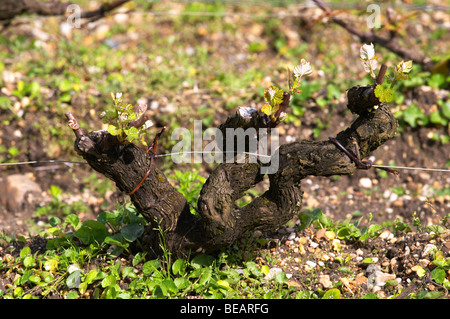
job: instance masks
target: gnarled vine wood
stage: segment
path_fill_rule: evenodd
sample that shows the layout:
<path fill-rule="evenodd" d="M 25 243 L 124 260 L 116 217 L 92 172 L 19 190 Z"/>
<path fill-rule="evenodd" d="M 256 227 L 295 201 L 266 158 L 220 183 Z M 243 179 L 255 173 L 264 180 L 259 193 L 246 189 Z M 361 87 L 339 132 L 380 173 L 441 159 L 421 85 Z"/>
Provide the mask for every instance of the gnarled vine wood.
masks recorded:
<path fill-rule="evenodd" d="M 162 171 L 154 167 L 139 189 L 130 196 L 133 204 L 149 223 L 142 240 L 148 251 L 157 254 L 161 253 L 160 248 L 159 233 L 154 229 L 160 226 L 164 233 L 167 249 L 176 256 L 189 255 L 201 252 L 210 252 L 230 245 L 251 230 L 275 230 L 300 213 L 302 202 L 301 180 L 310 175 L 320 176 L 347 175 L 354 173 L 357 168 L 347 155 L 329 140 L 319 141 L 303 141 L 281 145 L 272 158 L 278 160 L 278 170 L 267 177 L 262 174 L 260 168 L 268 163 L 246 161 L 242 163 L 222 163 L 217 165 L 203 186 L 198 201 L 197 216 L 191 214 L 187 200 L 168 181 Z M 89 164 L 92 168 L 115 182 L 118 188 L 125 193 L 130 193 L 148 170 L 151 156 L 143 149 L 133 144 L 121 144 L 106 131 L 94 131 L 87 134 L 74 124 L 74 117 L 68 114 L 76 134 L 75 149 Z M 381 105 L 374 110 L 372 106 L 380 104 L 373 94 L 373 86 L 357 86 L 348 91 L 348 108 L 358 115 L 352 124 L 335 137 L 344 147 L 363 159 L 397 133 L 397 122 L 387 106 Z M 274 124 L 262 113 L 255 109 L 241 108 L 220 126 L 221 131 L 227 128 L 273 128 Z M 242 197 L 246 191 L 265 179 L 269 178 L 270 185 L 267 191 L 242 208 L 235 204 Z"/>

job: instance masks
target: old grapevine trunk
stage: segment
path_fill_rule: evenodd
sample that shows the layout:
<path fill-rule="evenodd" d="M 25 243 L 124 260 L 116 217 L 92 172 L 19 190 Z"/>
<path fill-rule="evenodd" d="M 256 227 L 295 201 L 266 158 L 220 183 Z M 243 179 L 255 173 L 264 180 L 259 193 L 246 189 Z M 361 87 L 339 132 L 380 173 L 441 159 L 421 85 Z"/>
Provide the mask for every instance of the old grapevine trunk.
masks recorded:
<path fill-rule="evenodd" d="M 185 255 L 212 251 L 229 245 L 251 230 L 275 230 L 299 213 L 302 205 L 301 180 L 309 175 L 324 176 L 352 174 L 357 168 L 347 155 L 330 141 L 303 141 L 282 145 L 272 156 L 270 162 L 252 161 L 248 155 L 240 162 L 223 162 L 216 167 L 207 180 L 201 191 L 198 202 L 198 216 L 192 215 L 186 200 L 168 181 L 162 172 L 154 166 L 141 186 L 135 191 L 136 186 L 148 171 L 151 159 L 149 154 L 143 149 L 133 144 L 119 144 L 115 137 L 104 131 L 96 131 L 85 134 L 72 116 L 68 113 L 69 123 L 76 135 L 75 149 L 94 169 L 114 181 L 120 190 L 130 194 L 132 202 L 149 223 L 148 227 L 142 239 L 149 251 L 156 254 L 160 253 L 159 232 L 154 229 L 160 225 L 164 232 L 166 246 L 174 255 Z M 387 106 L 383 105 L 372 111 L 368 111 L 372 106 L 379 103 L 373 94 L 373 86 L 357 86 L 348 91 L 348 109 L 359 115 L 349 128 L 339 133 L 336 139 L 346 148 L 361 158 L 367 157 L 370 153 L 396 134 L 397 122 Z M 275 125 L 263 114 L 254 109 L 240 108 L 236 114 L 230 117 L 219 128 L 224 132 L 228 129 L 268 128 L 272 130 Z M 244 207 L 238 207 L 235 202 L 242 197 L 245 192 L 267 177 L 260 169 L 271 165 L 272 161 L 277 161 L 277 170 L 267 175 L 271 185 L 266 192 Z M 223 145 L 227 145 L 225 133 Z M 231 151 L 224 146 L 224 150 Z"/>
<path fill-rule="evenodd" d="M 51 1 L 31 0 L 0 0 L 0 25 L 8 25 L 17 16 L 25 14 L 35 14 L 43 16 L 62 16 L 74 13 L 77 18 L 85 19 L 99 18 L 103 17 L 107 12 L 111 11 L 127 2 L 131 0 L 116 0 L 111 2 L 104 1 L 97 10 L 77 12 L 73 10 L 79 10 L 79 6 L 74 2 L 55 0 Z M 73 3 L 76 7 L 70 7 Z"/>

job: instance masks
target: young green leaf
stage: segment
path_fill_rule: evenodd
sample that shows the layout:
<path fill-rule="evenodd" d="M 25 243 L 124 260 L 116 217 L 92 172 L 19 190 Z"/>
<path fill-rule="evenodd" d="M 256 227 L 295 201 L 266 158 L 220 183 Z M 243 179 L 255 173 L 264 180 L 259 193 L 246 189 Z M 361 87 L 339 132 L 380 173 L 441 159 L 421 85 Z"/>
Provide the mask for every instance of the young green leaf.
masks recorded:
<path fill-rule="evenodd" d="M 446 273 L 444 269 L 442 268 L 436 268 L 432 270 L 430 276 L 431 274 L 431 279 L 435 281 L 436 283 L 441 284 L 442 284 L 445 279 L 446 275 Z"/>
<path fill-rule="evenodd" d="M 121 228 L 121 233 L 126 240 L 130 242 L 133 242 L 138 238 L 144 233 L 144 226 L 140 224 L 128 224 L 130 225 L 126 225 Z"/>
<path fill-rule="evenodd" d="M 336 288 L 332 288 L 325 292 L 325 293 L 322 298 L 323 299 L 340 299 L 340 291 Z"/>
<path fill-rule="evenodd" d="M 97 221 L 91 220 L 86 220 L 81 226 L 75 233 L 75 236 L 79 239 L 85 244 L 90 244 L 94 242 L 103 242 L 105 238 L 109 235 L 109 233 L 105 225 Z"/>
<path fill-rule="evenodd" d="M 375 95 L 379 100 L 382 104 L 383 103 L 391 102 L 393 98 L 393 93 L 391 88 L 385 88 L 381 85 L 377 85 L 374 91 Z"/>
<path fill-rule="evenodd" d="M 185 270 L 186 268 L 186 264 L 185 260 L 181 259 L 178 259 L 173 263 L 172 267 L 172 271 L 174 275 L 184 275 Z"/>
<path fill-rule="evenodd" d="M 81 271 L 79 270 L 75 270 L 70 274 L 66 280 L 67 287 L 70 289 L 74 288 L 78 288 L 81 282 Z"/>
<path fill-rule="evenodd" d="M 155 272 L 156 271 L 161 267 L 161 264 L 159 260 L 155 259 L 153 260 L 147 261 L 143 266 L 143 271 L 144 275 L 148 276 Z"/>

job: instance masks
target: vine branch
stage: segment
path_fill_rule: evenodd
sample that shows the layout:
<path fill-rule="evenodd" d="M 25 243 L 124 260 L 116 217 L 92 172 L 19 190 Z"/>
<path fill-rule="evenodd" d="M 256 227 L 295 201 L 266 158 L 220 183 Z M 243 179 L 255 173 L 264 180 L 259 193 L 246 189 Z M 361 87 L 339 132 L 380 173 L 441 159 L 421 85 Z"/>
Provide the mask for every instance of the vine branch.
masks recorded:
<path fill-rule="evenodd" d="M 410 59 L 421 65 L 425 71 L 431 71 L 433 68 L 433 63 L 431 58 L 425 56 L 421 51 L 408 49 L 400 45 L 397 38 L 397 33 L 393 31 L 389 32 L 389 38 L 384 38 L 377 35 L 373 31 L 362 32 L 354 26 L 334 15 L 332 10 L 330 10 L 322 0 L 313 0 L 316 5 L 330 16 L 331 21 L 332 21 L 360 39 L 361 43 L 369 43 L 378 44 L 405 59 Z M 388 19 L 392 19 L 392 12 L 388 9 Z"/>

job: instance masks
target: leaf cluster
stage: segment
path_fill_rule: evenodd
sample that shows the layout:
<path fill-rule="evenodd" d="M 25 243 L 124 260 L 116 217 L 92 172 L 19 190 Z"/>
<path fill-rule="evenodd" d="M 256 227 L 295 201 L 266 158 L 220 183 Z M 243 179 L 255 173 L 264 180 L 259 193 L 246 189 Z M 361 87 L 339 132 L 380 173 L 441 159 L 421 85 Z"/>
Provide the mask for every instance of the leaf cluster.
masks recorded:
<path fill-rule="evenodd" d="M 176 181 L 180 185 L 177 189 L 185 198 L 189 204 L 191 213 L 195 215 L 197 206 L 198 196 L 199 195 L 204 183 L 206 182 L 206 179 L 200 175 L 197 171 L 189 171 L 183 172 L 178 170 L 174 170 L 170 178 Z"/>
<path fill-rule="evenodd" d="M 132 123 L 140 118 L 144 114 L 147 109 L 147 106 L 140 105 L 136 108 L 132 105 L 123 101 L 121 93 L 111 94 L 114 104 L 113 108 L 102 112 L 100 116 L 101 116 L 103 123 L 108 124 L 107 131 L 112 135 L 116 136 L 121 143 L 131 143 L 137 141 L 147 146 L 145 139 L 146 129 L 152 125 L 152 124 L 149 120 L 143 125 L 139 127 L 135 127 Z"/>

